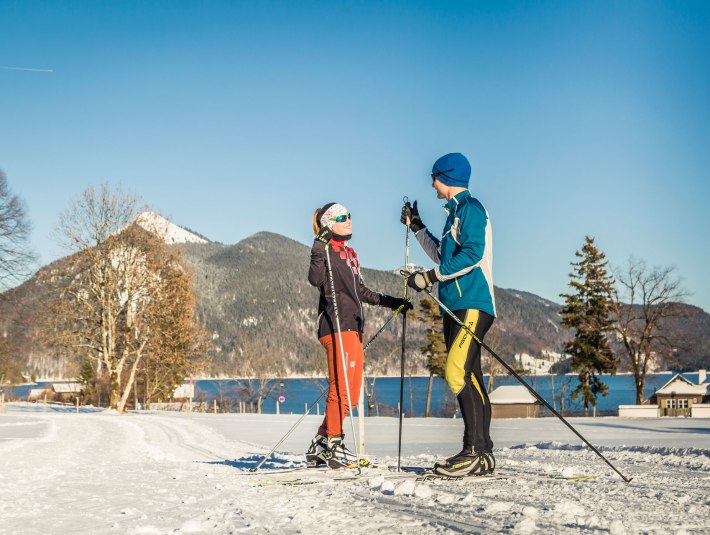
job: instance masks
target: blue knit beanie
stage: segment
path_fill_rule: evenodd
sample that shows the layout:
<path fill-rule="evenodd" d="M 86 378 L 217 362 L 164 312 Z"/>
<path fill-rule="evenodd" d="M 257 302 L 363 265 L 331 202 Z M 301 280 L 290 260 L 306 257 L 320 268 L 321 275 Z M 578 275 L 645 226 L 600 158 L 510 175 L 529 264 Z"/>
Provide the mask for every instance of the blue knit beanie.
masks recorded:
<path fill-rule="evenodd" d="M 438 180 L 447 185 L 451 186 L 468 188 L 471 172 L 471 167 L 469 162 L 463 154 L 459 153 L 449 153 L 439 158 L 433 166 L 432 173 Z"/>

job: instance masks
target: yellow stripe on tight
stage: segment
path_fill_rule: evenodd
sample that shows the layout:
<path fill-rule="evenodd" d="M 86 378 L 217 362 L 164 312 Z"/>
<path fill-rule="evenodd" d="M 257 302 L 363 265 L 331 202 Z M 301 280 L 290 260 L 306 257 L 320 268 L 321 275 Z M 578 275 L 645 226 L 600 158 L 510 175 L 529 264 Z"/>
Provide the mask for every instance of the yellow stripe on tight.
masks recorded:
<path fill-rule="evenodd" d="M 481 386 L 477 380 L 475 375 L 472 371 L 471 376 L 471 378 L 473 386 L 475 387 L 479 394 L 483 403 L 484 406 L 485 404 L 485 398 L 482 391 Z"/>
<path fill-rule="evenodd" d="M 445 374 L 445 378 L 454 395 L 458 395 L 464 387 L 465 381 L 465 366 L 472 338 L 465 329 L 461 328 L 448 353 Z M 469 327 L 474 333 L 479 317 L 479 311 L 475 309 L 468 309 L 463 323 Z M 478 382 L 474 379 L 474 384 L 483 398 Z"/>

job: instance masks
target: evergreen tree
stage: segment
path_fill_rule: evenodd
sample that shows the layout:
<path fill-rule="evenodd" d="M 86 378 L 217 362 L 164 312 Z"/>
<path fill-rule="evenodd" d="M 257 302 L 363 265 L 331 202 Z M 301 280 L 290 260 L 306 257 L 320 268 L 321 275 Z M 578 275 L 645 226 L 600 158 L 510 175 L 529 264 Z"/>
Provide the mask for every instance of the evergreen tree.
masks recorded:
<path fill-rule="evenodd" d="M 572 393 L 573 399 L 582 398 L 586 416 L 589 406 L 596 406 L 597 395 L 607 396 L 609 387 L 599 379 L 598 374 L 616 372 L 616 363 L 605 334 L 613 328 L 609 316 L 613 286 L 613 278 L 607 273 L 605 256 L 594 244 L 594 238 L 585 235 L 585 243 L 581 250 L 575 253 L 580 262 L 572 262 L 573 271 L 570 275 L 569 285 L 573 291 L 568 294 L 559 294 L 566 299 L 561 311 L 563 328 L 575 330 L 574 338 L 565 344 L 565 352 L 572 357 L 572 369 L 578 374 L 579 384 Z"/>
<path fill-rule="evenodd" d="M 423 298 L 419 303 L 419 310 L 413 316 L 417 319 L 423 322 L 426 328 L 426 343 L 419 348 L 427 358 L 427 362 L 426 367 L 430 374 L 426 400 L 425 417 L 430 416 L 430 405 L 434 374 L 444 378 L 445 373 L 447 354 L 443 333 L 443 328 L 440 314 L 438 306 L 434 300 L 427 298 Z"/>
<path fill-rule="evenodd" d="M 82 404 L 93 403 L 96 384 L 96 378 L 92 363 L 89 359 L 84 359 L 78 379 L 81 385 L 81 398 Z"/>

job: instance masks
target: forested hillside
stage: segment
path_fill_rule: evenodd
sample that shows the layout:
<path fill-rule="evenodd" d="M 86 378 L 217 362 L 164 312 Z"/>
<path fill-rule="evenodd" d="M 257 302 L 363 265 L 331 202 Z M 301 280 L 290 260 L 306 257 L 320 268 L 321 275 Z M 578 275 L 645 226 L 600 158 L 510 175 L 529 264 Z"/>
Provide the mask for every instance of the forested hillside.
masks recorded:
<path fill-rule="evenodd" d="M 186 267 L 193 270 L 200 319 L 211 337 L 211 374 L 231 376 L 244 375 L 321 375 L 326 372 L 323 351 L 316 339 L 317 292 L 306 280 L 310 247 L 280 235 L 262 231 L 233 245 L 211 243 L 182 245 Z M 0 295 L 0 359 L 6 380 L 20 381 L 20 374 L 41 376 L 72 377 L 78 373 L 78 363 L 55 358 L 50 348 L 38 347 L 34 337 L 39 306 L 44 294 L 36 276 L 20 286 Z M 571 334 L 560 327 L 557 304 L 525 291 L 496 288 L 497 320 L 491 333 L 497 350 L 510 363 L 516 363 L 515 355 L 526 354 L 537 358 L 560 352 L 564 341 Z M 685 315 L 668 323 L 668 327 L 680 333 L 682 343 L 666 366 L 678 370 L 710 367 L 710 315 L 698 308 L 680 304 Z M 392 323 L 371 347 L 366 358 L 367 374 L 399 374 L 401 343 L 401 323 L 399 319 Z M 425 373 L 424 358 L 419 351 L 424 339 L 423 325 L 412 319 L 407 326 L 407 373 Z M 403 287 L 402 278 L 393 272 L 365 269 L 362 273 L 368 286 L 377 291 L 401 295 Z M 389 318 L 390 310 L 366 306 L 366 339 Z M 619 370 L 626 369 L 623 358 Z M 55 263 L 43 269 L 52 269 Z"/>

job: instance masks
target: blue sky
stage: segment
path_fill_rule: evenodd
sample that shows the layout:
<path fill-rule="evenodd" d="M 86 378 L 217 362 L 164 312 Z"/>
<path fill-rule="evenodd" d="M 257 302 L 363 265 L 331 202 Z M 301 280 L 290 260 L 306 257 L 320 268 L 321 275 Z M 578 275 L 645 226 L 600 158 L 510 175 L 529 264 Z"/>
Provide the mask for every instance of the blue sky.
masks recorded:
<path fill-rule="evenodd" d="M 630 255 L 660 266 L 675 265 L 691 295 L 687 301 L 710 311 L 709 269 L 710 124 L 710 2 L 258 2 L 4 1 L 0 1 L 0 163 L 14 192 L 25 199 L 34 228 L 31 242 L 45 264 L 63 254 L 50 237 L 59 215 L 84 188 L 106 181 L 138 194 L 173 221 L 223 243 L 234 243 L 262 229 L 277 232 L 307 244 L 311 242 L 310 219 L 315 207 L 336 199 L 353 212 L 356 247 L 365 266 L 390 270 L 404 262 L 404 230 L 397 218 L 403 195 L 419 200 L 423 221 L 436 233 L 443 227 L 444 213 L 430 186 L 430 164 L 445 152 L 465 152 L 473 166 L 471 190 L 489 209 L 494 231 L 494 277 L 497 286 L 529 291 L 559 302 L 558 294 L 566 291 L 570 265 L 586 234 L 592 235 L 613 265 L 624 264 Z M 412 260 L 427 266 L 429 262 L 413 243 Z M 53 72 L 21 71 L 6 67 L 45 69 Z"/>

